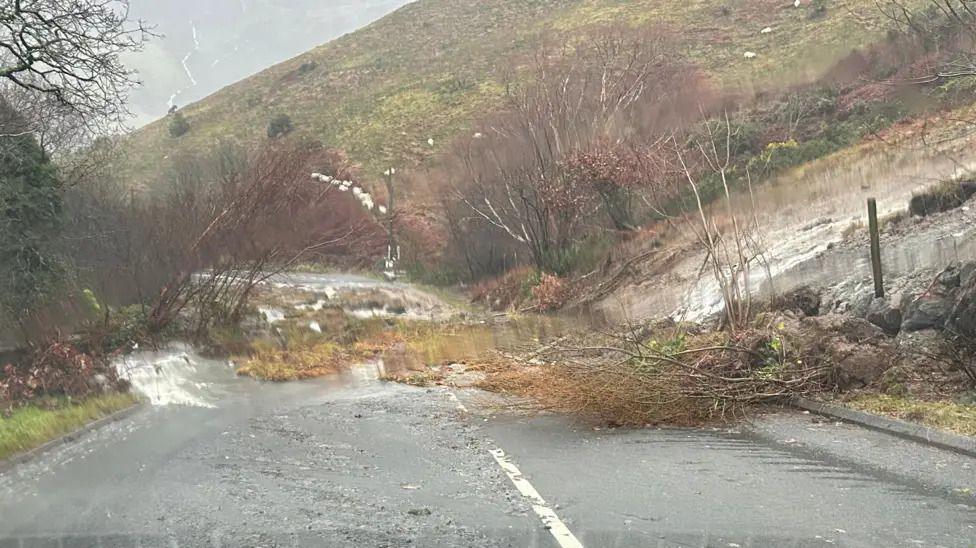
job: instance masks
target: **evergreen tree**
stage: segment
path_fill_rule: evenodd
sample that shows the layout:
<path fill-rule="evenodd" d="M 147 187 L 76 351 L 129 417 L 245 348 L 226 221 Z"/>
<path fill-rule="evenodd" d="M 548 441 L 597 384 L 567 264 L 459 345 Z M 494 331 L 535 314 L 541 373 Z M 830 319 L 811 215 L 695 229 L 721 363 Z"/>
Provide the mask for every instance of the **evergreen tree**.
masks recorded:
<path fill-rule="evenodd" d="M 290 117 L 286 114 L 278 114 L 270 120 L 267 132 L 268 137 L 272 139 L 288 134 L 294 129 Z"/>
<path fill-rule="evenodd" d="M 181 112 L 176 111 L 171 114 L 171 119 L 169 125 L 169 132 L 172 137 L 178 138 L 189 132 L 190 128 L 190 124 L 182 114 Z"/>
<path fill-rule="evenodd" d="M 10 131 L 11 125 L 5 123 L 0 141 L 0 308 L 10 320 L 24 320 L 62 278 L 64 271 L 62 262 L 55 251 L 55 241 L 61 232 L 63 207 L 63 189 L 56 170 L 33 136 L 27 132 Z M 12 119 L 8 106 L 0 105 L 6 120 Z"/>

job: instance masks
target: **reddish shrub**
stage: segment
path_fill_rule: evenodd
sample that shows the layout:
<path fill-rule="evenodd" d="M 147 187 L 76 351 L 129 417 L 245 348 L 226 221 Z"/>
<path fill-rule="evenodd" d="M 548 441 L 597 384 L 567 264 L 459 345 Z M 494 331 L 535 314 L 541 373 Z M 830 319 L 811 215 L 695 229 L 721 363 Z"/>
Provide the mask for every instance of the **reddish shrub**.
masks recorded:
<path fill-rule="evenodd" d="M 540 311 L 550 311 L 558 309 L 565 305 L 570 295 L 570 286 L 566 279 L 553 275 L 547 274 L 543 274 L 538 285 L 532 288 L 532 294 L 537 306 Z"/>
<path fill-rule="evenodd" d="M 530 296 L 529 290 L 537 283 L 536 272 L 532 267 L 524 266 L 510 270 L 501 276 L 493 279 L 484 281 L 474 286 L 471 291 L 473 302 L 482 302 L 494 310 L 504 310 L 523 301 Z"/>
<path fill-rule="evenodd" d="M 73 345 L 57 342 L 39 351 L 24 362 L 28 365 L 18 366 L 9 363 L 3 367 L 0 379 L 0 407 L 9 408 L 43 397 L 60 397 L 83 398 L 102 391 L 119 389 L 123 387 L 114 370 L 106 361 L 95 358 L 78 350 Z"/>

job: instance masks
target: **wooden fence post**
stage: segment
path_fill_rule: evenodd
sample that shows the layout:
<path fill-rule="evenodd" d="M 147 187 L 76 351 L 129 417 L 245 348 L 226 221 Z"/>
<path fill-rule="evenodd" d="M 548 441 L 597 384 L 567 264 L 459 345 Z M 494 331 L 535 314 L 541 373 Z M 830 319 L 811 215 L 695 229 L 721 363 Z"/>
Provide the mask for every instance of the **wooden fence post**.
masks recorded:
<path fill-rule="evenodd" d="M 877 207 L 875 198 L 869 198 L 867 203 L 868 207 L 871 259 L 875 290 L 875 297 L 880 298 L 885 296 L 883 281 L 883 276 L 881 258 L 879 227 L 877 216 Z"/>

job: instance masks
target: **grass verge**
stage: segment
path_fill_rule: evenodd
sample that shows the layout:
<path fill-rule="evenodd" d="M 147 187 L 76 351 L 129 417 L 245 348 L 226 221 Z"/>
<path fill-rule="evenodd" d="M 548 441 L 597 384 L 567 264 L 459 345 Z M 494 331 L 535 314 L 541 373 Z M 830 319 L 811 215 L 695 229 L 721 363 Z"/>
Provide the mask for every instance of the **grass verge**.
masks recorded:
<path fill-rule="evenodd" d="M 867 412 L 882 415 L 913 422 L 967 436 L 976 436 L 976 405 L 968 405 L 945 401 L 924 401 L 894 396 L 879 394 L 870 394 L 860 396 L 845 403 L 848 407 Z"/>
<path fill-rule="evenodd" d="M 57 400 L 46 406 L 30 405 L 17 409 L 8 417 L 0 417 L 0 460 L 31 450 L 61 436 L 71 433 L 87 424 L 133 405 L 137 400 L 136 396 L 128 393 L 96 396 L 77 403 L 64 400 Z"/>

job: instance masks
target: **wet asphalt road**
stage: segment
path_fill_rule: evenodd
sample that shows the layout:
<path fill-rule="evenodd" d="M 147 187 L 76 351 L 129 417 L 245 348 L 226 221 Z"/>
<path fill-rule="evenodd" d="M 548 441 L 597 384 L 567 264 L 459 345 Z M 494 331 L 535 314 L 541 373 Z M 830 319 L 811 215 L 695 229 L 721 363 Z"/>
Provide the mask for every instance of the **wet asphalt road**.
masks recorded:
<path fill-rule="evenodd" d="M 559 417 L 493 413 L 478 393 L 404 387 L 350 375 L 344 378 L 285 385 L 263 385 L 248 381 L 225 393 L 215 408 L 177 406 L 149 407 L 0 476 L 0 546 L 561 546 L 537 515 L 539 502 L 526 500 L 489 450 L 502 449 L 544 500 L 544 505 L 582 546 L 976 546 L 976 499 L 968 489 L 976 486 L 975 460 L 847 426 L 819 422 L 810 416 L 791 413 L 773 415 L 736 430 L 604 430 Z"/>

